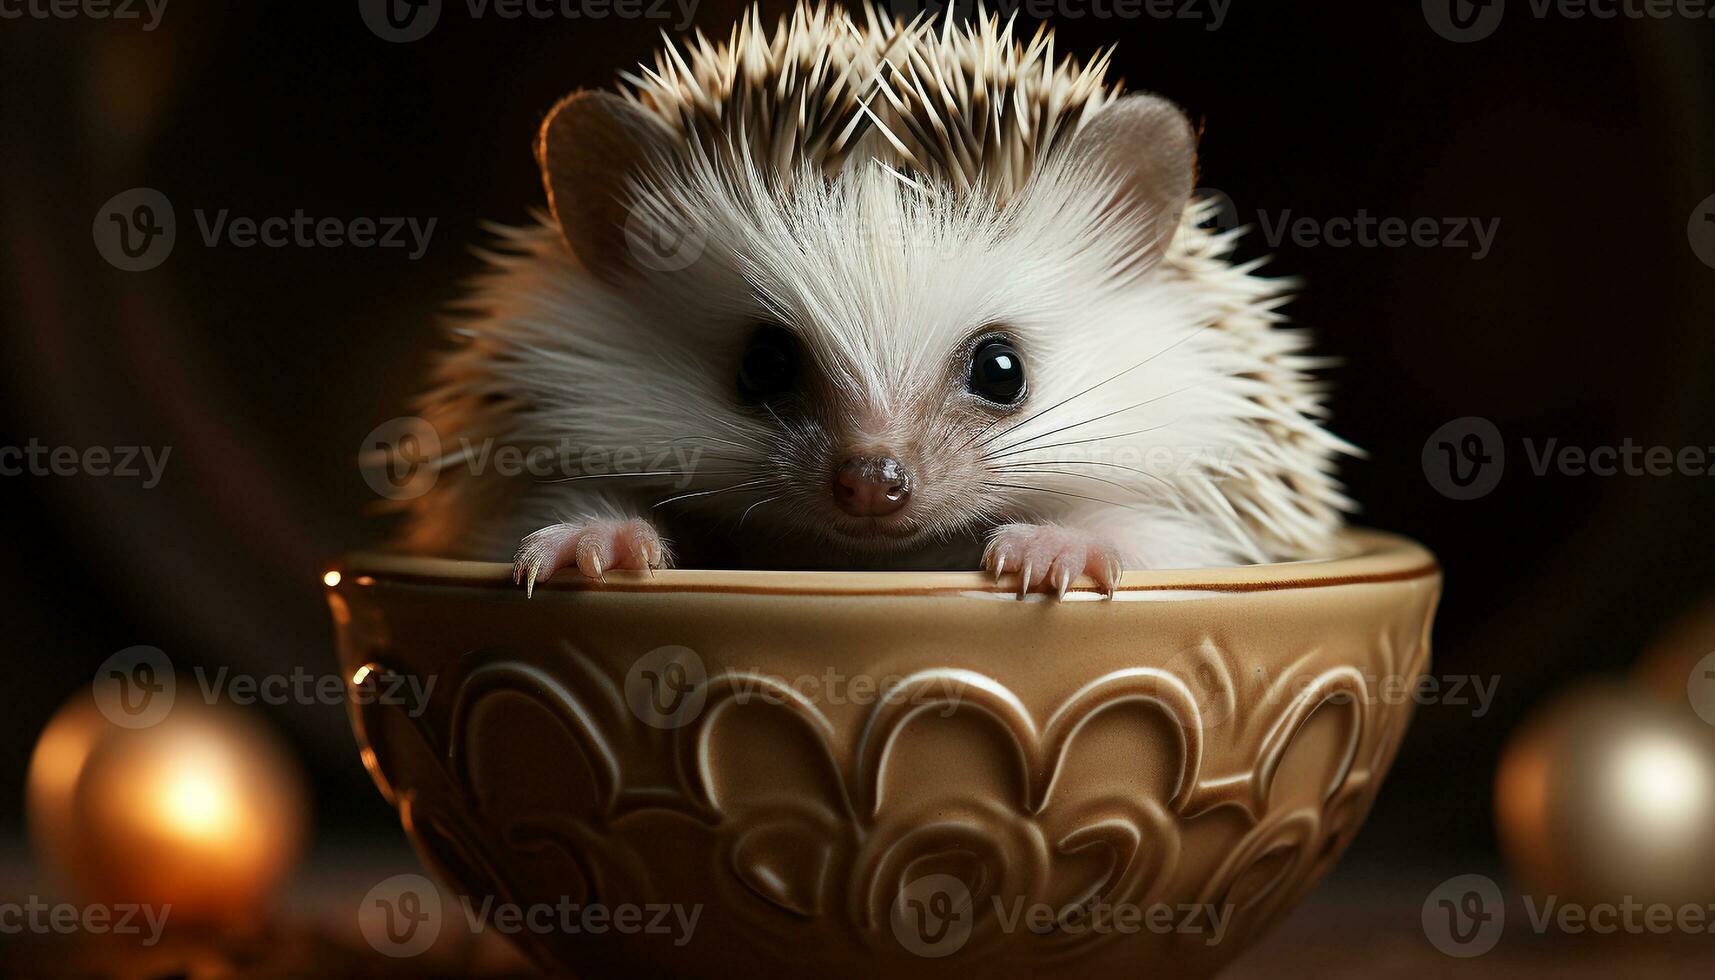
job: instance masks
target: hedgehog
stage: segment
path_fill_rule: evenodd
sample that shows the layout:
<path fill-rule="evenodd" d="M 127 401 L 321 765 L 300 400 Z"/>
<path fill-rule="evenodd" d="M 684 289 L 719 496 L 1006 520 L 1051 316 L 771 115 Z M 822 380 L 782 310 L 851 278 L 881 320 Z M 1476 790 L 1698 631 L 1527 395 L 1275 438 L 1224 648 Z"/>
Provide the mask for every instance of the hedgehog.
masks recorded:
<path fill-rule="evenodd" d="M 549 205 L 529 227 L 499 228 L 417 412 L 438 440 L 432 489 L 410 502 L 401 543 L 410 552 L 511 561 L 525 594 L 558 571 L 602 583 L 610 570 L 680 566 L 797 569 L 986 569 L 1019 593 L 1064 596 L 1084 576 L 1110 598 L 1123 571 L 1330 557 L 1350 503 L 1337 480 L 1336 461 L 1354 449 L 1327 430 L 1322 360 L 1308 353 L 1309 335 L 1279 313 L 1293 286 L 1231 256 L 1242 229 L 1218 230 L 1211 202 L 1194 200 L 1197 131 L 1174 102 L 1108 80 L 1112 48 L 1084 63 L 1058 54 L 1049 28 L 1028 37 L 992 14 L 914 20 L 803 3 L 771 28 L 753 7 L 719 44 L 699 33 L 681 49 L 672 42 L 612 91 L 576 91 L 551 108 L 534 143 Z M 540 464 L 499 473 L 497 446 Z"/>

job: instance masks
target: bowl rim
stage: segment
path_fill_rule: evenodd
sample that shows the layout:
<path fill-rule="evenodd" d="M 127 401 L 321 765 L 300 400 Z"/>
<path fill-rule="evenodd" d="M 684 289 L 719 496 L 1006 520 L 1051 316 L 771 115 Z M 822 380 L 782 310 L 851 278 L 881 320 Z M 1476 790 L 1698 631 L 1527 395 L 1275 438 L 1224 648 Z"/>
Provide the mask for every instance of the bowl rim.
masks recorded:
<path fill-rule="evenodd" d="M 998 583 L 987 573 L 976 571 L 827 571 L 676 569 L 651 572 L 612 570 L 601 583 L 563 573 L 534 585 L 537 596 L 565 593 L 692 593 L 770 595 L 875 596 L 973 594 L 1009 595 L 1016 592 L 1016 575 L 1008 574 Z M 1440 566 L 1430 550 L 1401 535 L 1353 527 L 1342 534 L 1345 553 L 1342 557 L 1216 568 L 1127 571 L 1116 588 L 1116 598 L 1143 593 L 1178 592 L 1246 593 L 1406 581 L 1440 576 Z M 524 599 L 523 590 L 515 584 L 510 563 L 459 560 L 359 550 L 330 565 L 322 580 L 329 589 L 380 584 L 506 590 Z M 1096 583 L 1085 577 L 1074 582 L 1071 592 L 1095 595 Z"/>

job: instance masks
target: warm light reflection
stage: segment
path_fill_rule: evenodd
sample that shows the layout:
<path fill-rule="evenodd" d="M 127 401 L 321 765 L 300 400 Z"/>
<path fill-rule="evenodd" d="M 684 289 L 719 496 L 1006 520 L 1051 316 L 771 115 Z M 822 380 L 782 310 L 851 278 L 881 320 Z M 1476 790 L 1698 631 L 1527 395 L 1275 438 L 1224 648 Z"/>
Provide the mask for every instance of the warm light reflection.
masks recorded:
<path fill-rule="evenodd" d="M 1628 900 L 1705 906 L 1715 901 L 1715 737 L 1691 711 L 1624 686 L 1601 684 L 1577 688 L 1546 707 L 1517 732 L 1499 767 L 1496 785 L 1497 828 L 1509 863 L 1532 891 L 1590 905 Z"/>
<path fill-rule="evenodd" d="M 1615 804 L 1624 810 L 1641 837 L 1654 840 L 1662 846 L 1672 846 L 1696 831 L 1707 810 L 1708 776 L 1701 759 L 1689 746 L 1662 735 L 1650 733 L 1622 746 L 1613 759 L 1611 774 L 1615 791 Z"/>
<path fill-rule="evenodd" d="M 178 836 L 208 840 L 224 839 L 231 836 L 238 827 L 236 802 L 230 782 L 206 768 L 190 764 L 180 764 L 165 774 L 156 788 L 157 813 L 165 820 L 166 829 Z"/>
<path fill-rule="evenodd" d="M 339 585 L 342 578 L 341 573 L 337 570 L 328 570 L 321 579 L 327 587 L 335 587 Z"/>
<path fill-rule="evenodd" d="M 42 858 L 90 902 L 171 906 L 174 927 L 212 924 L 253 926 L 280 877 L 288 870 L 301 842 L 305 813 L 303 789 L 288 751 L 245 711 L 211 707 L 181 695 L 159 723 L 131 730 L 112 723 L 86 691 L 57 713 L 44 730 L 29 776 L 28 805 L 32 838 Z"/>

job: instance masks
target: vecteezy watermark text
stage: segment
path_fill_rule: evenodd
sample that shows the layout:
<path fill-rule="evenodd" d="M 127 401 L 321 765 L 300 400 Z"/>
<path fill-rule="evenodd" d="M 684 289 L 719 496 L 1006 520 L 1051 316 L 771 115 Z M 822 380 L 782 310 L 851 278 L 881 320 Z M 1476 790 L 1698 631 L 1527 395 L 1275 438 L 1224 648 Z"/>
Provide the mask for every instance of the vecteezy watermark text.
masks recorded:
<path fill-rule="evenodd" d="M 474 935 L 489 931 L 508 936 L 587 935 L 609 934 L 654 937 L 678 947 L 691 943 L 703 910 L 702 904 L 583 902 L 564 895 L 551 902 L 521 903 L 501 901 L 492 896 L 475 897 L 461 894 L 456 897 L 469 932 Z M 360 930 L 375 951 L 394 958 L 416 956 L 434 944 L 443 926 L 443 903 L 439 889 L 424 876 L 403 873 L 381 881 L 365 895 L 357 911 Z"/>
<path fill-rule="evenodd" d="M 1527 0 L 1523 13 L 1537 20 L 1546 20 L 1552 17 L 1575 21 L 1588 19 L 1602 21 L 1627 20 L 1706 19 L 1715 18 L 1715 3 L 1710 0 Z M 1498 29 L 1508 8 L 1506 0 L 1422 0 L 1423 16 L 1432 29 L 1445 39 L 1459 43 L 1468 43 L 1485 39 Z"/>
<path fill-rule="evenodd" d="M 340 675 L 314 672 L 296 666 L 288 672 L 259 675 L 235 672 L 224 665 L 211 672 L 199 666 L 192 670 L 199 689 L 206 702 L 213 703 L 221 699 L 240 706 L 259 704 L 277 706 L 289 704 L 339 706 L 349 703 L 390 705 L 403 708 L 410 717 L 418 717 L 426 710 L 437 680 L 435 675 L 420 676 L 370 670 L 349 682 Z"/>
<path fill-rule="evenodd" d="M 276 706 L 291 704 L 308 706 L 379 705 L 397 707 L 414 719 L 426 711 L 438 677 L 434 675 L 421 676 L 364 668 L 349 678 L 296 667 L 286 672 L 260 675 L 235 671 L 225 665 L 210 671 L 199 665 L 191 669 L 198 693 L 208 705 L 223 701 L 242 706 L 261 704 Z M 155 646 L 139 645 L 116 652 L 99 666 L 92 681 L 96 707 L 114 724 L 131 729 L 151 727 L 166 718 L 179 693 L 178 673 L 169 655 Z"/>
<path fill-rule="evenodd" d="M 1295 214 L 1289 209 L 1278 212 L 1258 211 L 1258 217 L 1263 236 L 1270 248 L 1278 248 L 1286 240 L 1301 248 L 1440 248 L 1469 251 L 1472 261 L 1482 261 L 1490 252 L 1498 232 L 1500 218 L 1451 217 L 1377 217 L 1360 208 L 1355 215 L 1326 218 Z"/>
<path fill-rule="evenodd" d="M 1236 910 L 1232 905 L 1110 902 L 1097 899 L 1060 905 L 994 895 L 989 903 L 994 925 L 1004 934 L 1029 933 L 1037 935 L 1173 935 L 1198 937 L 1205 946 L 1218 946 L 1225 938 Z M 941 958 L 959 951 L 972 935 L 981 906 L 962 879 L 938 872 L 917 878 L 905 884 L 890 905 L 890 925 L 897 940 L 907 951 L 926 958 Z"/>
<path fill-rule="evenodd" d="M 363 479 L 376 494 L 392 500 L 410 500 L 427 493 L 452 466 L 472 476 L 492 475 L 548 481 L 605 476 L 653 476 L 679 490 L 692 484 L 706 448 L 672 440 L 652 446 L 607 446 L 581 443 L 565 437 L 553 443 L 516 444 L 489 438 L 478 440 L 462 435 L 448 453 L 434 427 L 421 417 L 405 416 L 389 420 L 369 431 L 359 448 L 358 463 Z"/>
<path fill-rule="evenodd" d="M 489 895 L 474 902 L 470 896 L 459 896 L 467 924 L 473 934 L 490 929 L 504 935 L 596 934 L 649 935 L 664 937 L 675 946 L 683 946 L 692 940 L 704 906 L 699 904 L 690 906 L 666 903 L 620 904 L 581 903 L 564 896 L 552 903 L 523 904 L 500 902 Z"/>
<path fill-rule="evenodd" d="M 1023 929 L 1036 934 L 1141 934 L 1201 936 L 1205 945 L 1216 946 L 1223 941 L 1235 910 L 1232 906 L 1187 903 L 1175 905 L 1160 903 L 1149 905 L 1095 901 L 1057 907 L 1046 903 L 1025 901 L 1021 895 L 1006 903 L 998 896 L 992 900 L 997 920 L 1004 933 Z"/>
<path fill-rule="evenodd" d="M 684 32 L 694 22 L 698 0 L 463 0 L 470 19 L 595 21 L 618 20 L 670 20 L 675 31 Z M 409 43 L 426 37 L 439 22 L 443 9 L 443 0 L 358 0 L 360 18 L 377 37 L 392 43 Z"/>
<path fill-rule="evenodd" d="M 1659 478 L 1675 476 L 1698 478 L 1715 477 L 1715 447 L 1649 445 L 1627 437 L 1614 444 L 1582 445 L 1562 442 L 1559 437 L 1534 438 L 1526 436 L 1521 443 L 1528 470 L 1533 476 L 1598 477 Z M 1426 478 L 1440 493 L 1453 499 L 1467 500 L 1485 496 L 1497 486 L 1504 472 L 1508 453 L 1500 430 L 1489 419 L 1466 416 L 1441 425 L 1423 446 L 1421 461 Z"/>
<path fill-rule="evenodd" d="M 1628 894 L 1615 901 L 1588 904 L 1553 895 L 1519 895 L 1525 913 L 1524 924 L 1534 934 L 1661 936 L 1676 934 L 1715 935 L 1715 904 L 1646 902 Z M 1454 958 L 1470 958 L 1486 954 L 1498 944 L 1509 920 L 1506 896 L 1492 879 L 1480 874 L 1465 874 L 1445 881 L 1428 895 L 1422 909 L 1422 923 L 1426 937 L 1440 951 Z"/>
<path fill-rule="evenodd" d="M 908 20 L 923 14 L 926 20 L 941 21 L 951 12 L 955 18 L 973 19 L 979 12 L 986 12 L 1004 21 L 1021 14 L 1033 20 L 1133 20 L 1144 19 L 1201 22 L 1205 31 L 1218 31 L 1225 21 L 1233 0 L 982 0 L 892 0 L 886 5 L 894 15 Z"/>
<path fill-rule="evenodd" d="M 154 489 L 161 480 L 173 447 L 129 446 L 95 446 L 80 448 L 68 446 L 47 446 L 32 436 L 23 446 L 0 446 L 0 476 L 70 477 L 75 476 L 109 477 L 123 479 L 140 479 L 143 489 Z"/>
<path fill-rule="evenodd" d="M 0 20 L 34 19 L 39 20 L 67 20 L 78 19 L 128 21 L 141 21 L 143 32 L 153 31 L 158 25 L 170 0 L 0 0 Z"/>
<path fill-rule="evenodd" d="M 216 209 L 192 209 L 198 234 L 204 247 L 261 248 L 341 248 L 405 250 L 407 260 L 416 261 L 426 253 L 438 219 L 403 216 L 316 217 L 297 207 L 288 215 L 240 215 L 225 207 Z M 97 251 L 113 266 L 124 271 L 146 271 L 161 266 L 172 252 L 179 235 L 175 209 L 166 195 L 152 188 L 138 187 L 113 196 L 98 209 L 91 231 Z"/>
<path fill-rule="evenodd" d="M 849 674 L 831 665 L 819 673 L 788 677 L 774 675 L 759 669 L 730 671 L 721 678 L 735 704 L 756 702 L 776 707 L 794 699 L 820 705 L 908 705 L 931 708 L 947 716 L 958 710 L 968 692 L 962 679 L 942 675 L 926 685 L 908 685 L 906 675 Z M 635 660 L 624 679 L 624 700 L 638 719 L 655 728 L 670 729 L 686 726 L 700 717 L 709 693 L 709 677 L 701 657 L 690 647 L 671 645 L 652 649 Z"/>
<path fill-rule="evenodd" d="M 70 935 L 76 934 L 124 936 L 141 936 L 141 946 L 152 947 L 159 942 L 171 910 L 171 904 L 158 906 L 134 903 L 76 905 L 68 903 L 48 903 L 33 895 L 20 902 L 0 902 L 0 935 L 17 935 L 25 933 Z"/>

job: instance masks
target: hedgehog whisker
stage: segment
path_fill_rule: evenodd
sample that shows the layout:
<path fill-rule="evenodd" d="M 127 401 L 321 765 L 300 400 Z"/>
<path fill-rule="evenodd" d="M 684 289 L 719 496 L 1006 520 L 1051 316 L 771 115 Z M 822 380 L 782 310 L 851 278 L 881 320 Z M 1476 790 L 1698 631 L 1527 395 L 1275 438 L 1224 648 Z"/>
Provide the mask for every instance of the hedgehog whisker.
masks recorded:
<path fill-rule="evenodd" d="M 975 434 L 963 442 L 954 450 L 953 455 L 961 454 L 968 449 L 980 438 L 995 427 L 999 423 L 1007 416 L 998 416 Z"/>
<path fill-rule="evenodd" d="M 705 457 L 720 462 L 749 466 L 753 468 L 764 461 L 764 457 L 760 456 L 739 457 L 709 454 Z"/>
<path fill-rule="evenodd" d="M 1124 438 L 1154 431 L 1170 426 L 1172 421 L 1156 425 L 1120 433 L 1106 434 L 1044 445 L 1030 446 L 1015 449 L 982 458 L 981 462 L 991 462 L 1028 452 L 1037 452 Z"/>
<path fill-rule="evenodd" d="M 1091 501 L 1122 508 L 1132 508 L 1132 504 L 1121 503 L 1103 498 L 1090 496 L 1039 486 L 990 481 L 984 483 L 983 487 L 994 487 L 1032 492 L 1046 493 Z"/>
<path fill-rule="evenodd" d="M 1034 413 L 1012 426 L 990 437 L 986 442 L 992 442 L 999 439 L 1047 413 L 1059 408 L 1100 388 L 1140 368 L 1173 349 L 1208 328 L 1210 324 L 1205 324 L 1133 365 L 1066 398 Z"/>
<path fill-rule="evenodd" d="M 1003 468 L 995 472 L 1029 475 L 1037 473 L 1073 477 L 1085 479 L 1106 484 L 1134 494 L 1140 492 L 1137 486 L 1127 484 L 1097 476 L 1068 470 L 1043 469 L 1021 463 L 1019 466 Z"/>
<path fill-rule="evenodd" d="M 1182 491 L 1164 478 L 1144 470 L 1111 462 L 1087 460 L 1053 460 L 1051 461 L 1024 461 L 996 468 L 994 472 L 1029 472 L 1042 465 L 1080 465 L 1105 466 L 1125 470 L 1155 481 L 1174 495 L 1183 498 Z M 1047 469 L 1041 472 L 1055 472 Z M 1086 476 L 1074 473 L 1073 475 Z"/>
<path fill-rule="evenodd" d="M 741 490 L 757 488 L 771 488 L 779 482 L 774 478 L 770 477 L 708 490 L 690 492 L 676 495 L 657 502 L 651 505 L 651 509 L 658 508 L 664 505 L 691 498 L 722 494 Z"/>
<path fill-rule="evenodd" d="M 1065 425 L 991 450 L 982 459 L 998 458 L 1009 450 L 1021 449 L 1036 441 L 1088 424 L 1128 412 L 1185 392 L 1209 383 L 1208 380 L 1174 390 L 1101 415 Z"/>
<path fill-rule="evenodd" d="M 717 471 L 700 471 L 693 469 L 684 469 L 594 474 L 583 474 L 539 481 L 543 483 L 561 483 L 600 479 L 659 477 L 743 475 L 753 473 L 753 469 Z"/>
<path fill-rule="evenodd" d="M 782 493 L 763 498 L 749 505 L 742 514 L 735 528 L 741 530 L 750 512 L 762 505 L 779 499 L 784 495 L 784 491 Z"/>
<path fill-rule="evenodd" d="M 735 448 L 754 451 L 762 448 L 754 443 L 745 443 L 710 435 L 696 434 L 672 437 L 665 441 L 669 443 L 678 443 L 690 441 L 708 442 L 717 443 Z"/>

